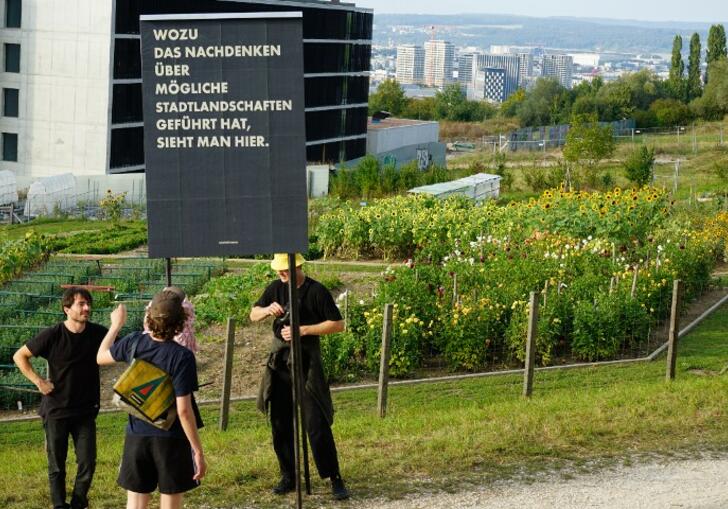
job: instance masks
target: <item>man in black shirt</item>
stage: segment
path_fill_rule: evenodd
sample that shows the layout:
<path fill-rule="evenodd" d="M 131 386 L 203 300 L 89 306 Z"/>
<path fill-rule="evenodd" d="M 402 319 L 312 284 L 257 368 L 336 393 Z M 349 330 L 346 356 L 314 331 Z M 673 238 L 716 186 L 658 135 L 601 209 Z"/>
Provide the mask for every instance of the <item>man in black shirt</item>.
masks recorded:
<path fill-rule="evenodd" d="M 88 506 L 88 493 L 95 469 L 96 459 L 96 433 L 95 420 L 99 410 L 100 398 L 99 370 L 96 361 L 97 351 L 107 331 L 105 327 L 88 321 L 91 310 L 92 298 L 89 292 L 82 288 L 68 288 L 62 296 L 62 308 L 67 317 L 65 321 L 44 330 L 30 340 L 14 354 L 13 360 L 21 371 L 43 394 L 39 411 L 45 430 L 51 500 L 55 509 L 82 509 Z M 77 462 L 77 473 L 70 504 L 66 504 L 65 465 L 67 456 L 69 435 L 73 439 Z M 33 356 L 45 358 L 48 362 L 48 378 L 44 379 L 34 370 L 30 360 Z"/>
<path fill-rule="evenodd" d="M 306 276 L 302 270 L 303 256 L 296 254 L 296 279 L 298 287 L 300 318 L 300 329 L 304 389 L 301 402 L 306 429 L 318 472 L 321 478 L 330 478 L 333 497 L 339 500 L 349 498 L 349 493 L 340 475 L 336 448 L 331 428 L 334 413 L 330 392 L 322 368 L 319 336 L 343 331 L 343 319 L 328 290 L 320 283 Z M 281 480 L 273 490 L 277 494 L 283 494 L 294 490 L 295 482 L 292 388 L 289 360 L 290 345 L 292 330 L 284 318 L 287 313 L 289 272 L 288 254 L 276 254 L 270 266 L 278 273 L 279 279 L 270 284 L 252 308 L 250 315 L 251 321 L 260 321 L 270 317 L 274 317 L 272 346 L 258 398 L 258 408 L 265 413 L 269 406 L 274 449 L 277 456 L 281 473 Z"/>

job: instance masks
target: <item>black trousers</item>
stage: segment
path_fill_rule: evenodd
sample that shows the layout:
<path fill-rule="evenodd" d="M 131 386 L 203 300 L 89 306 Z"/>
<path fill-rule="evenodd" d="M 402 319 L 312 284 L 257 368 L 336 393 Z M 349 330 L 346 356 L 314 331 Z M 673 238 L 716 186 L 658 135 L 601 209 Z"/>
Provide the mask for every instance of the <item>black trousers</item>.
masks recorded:
<path fill-rule="evenodd" d="M 274 371 L 270 408 L 273 444 L 278 460 L 281 474 L 292 479 L 295 474 L 292 384 L 288 371 Z M 303 390 L 302 407 L 305 418 L 305 427 L 317 469 L 321 478 L 328 478 L 339 474 L 339 468 L 336 448 L 331 428 L 318 405 L 308 392 Z"/>
<path fill-rule="evenodd" d="M 76 455 L 77 471 L 70 506 L 74 509 L 80 509 L 88 507 L 88 495 L 96 465 L 96 431 L 95 414 L 90 414 L 85 416 L 56 419 L 44 419 L 44 425 L 46 440 L 46 448 L 48 463 L 48 473 L 51 499 L 54 509 L 60 509 L 67 508 L 66 501 L 66 464 L 69 436 L 72 438 Z"/>

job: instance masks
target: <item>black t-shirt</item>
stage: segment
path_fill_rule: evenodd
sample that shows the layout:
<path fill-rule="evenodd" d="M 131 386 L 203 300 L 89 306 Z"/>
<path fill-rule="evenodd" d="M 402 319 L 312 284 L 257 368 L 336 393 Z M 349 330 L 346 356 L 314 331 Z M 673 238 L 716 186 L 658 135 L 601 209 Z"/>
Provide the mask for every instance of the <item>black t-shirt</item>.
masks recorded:
<path fill-rule="evenodd" d="M 324 321 L 342 321 L 342 316 L 329 291 L 320 283 L 307 276 L 303 283 L 298 289 L 298 296 L 300 303 L 300 309 L 299 321 L 300 325 L 311 325 L 320 323 Z M 288 284 L 276 279 L 265 290 L 263 294 L 254 305 L 258 307 L 266 307 L 275 301 L 285 308 L 287 307 L 289 296 Z M 306 336 L 306 342 L 317 342 L 319 336 Z M 273 330 L 275 334 L 278 328 L 274 319 Z"/>
<path fill-rule="evenodd" d="M 171 377 L 176 397 L 190 395 L 198 389 L 197 369 L 194 354 L 188 349 L 171 340 L 167 341 L 155 341 L 146 332 L 134 332 L 117 341 L 112 345 L 110 353 L 116 362 L 132 362 L 131 349 L 134 339 L 139 338 L 134 357 L 151 363 L 164 371 Z M 179 419 L 176 419 L 170 430 L 166 431 L 155 427 L 137 418 L 130 415 L 127 431 L 131 434 L 145 436 L 184 437 L 184 432 Z M 193 408 L 196 406 L 193 398 Z"/>
<path fill-rule="evenodd" d="M 45 358 L 48 362 L 48 378 L 54 385 L 54 390 L 48 395 L 42 397 L 39 414 L 45 418 L 55 419 L 81 416 L 98 413 L 100 400 L 99 367 L 95 359 L 100 345 L 107 331 L 105 327 L 88 321 L 82 333 L 77 334 L 72 332 L 61 322 L 55 326 L 45 329 L 25 344 L 34 356 Z"/>

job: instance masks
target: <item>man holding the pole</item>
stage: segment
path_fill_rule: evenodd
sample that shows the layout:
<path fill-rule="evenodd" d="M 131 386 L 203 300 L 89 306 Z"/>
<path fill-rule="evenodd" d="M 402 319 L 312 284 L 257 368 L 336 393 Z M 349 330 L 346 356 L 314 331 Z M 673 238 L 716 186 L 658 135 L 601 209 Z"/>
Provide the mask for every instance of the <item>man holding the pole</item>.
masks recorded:
<path fill-rule="evenodd" d="M 319 336 L 343 331 L 344 327 L 342 317 L 329 292 L 321 283 L 305 276 L 302 266 L 305 260 L 302 255 L 296 254 L 295 263 L 299 305 L 301 347 L 302 353 L 301 365 L 303 374 L 301 404 L 304 421 L 303 427 L 307 433 L 319 475 L 331 479 L 332 496 L 338 500 L 348 499 L 349 493 L 340 475 L 336 448 L 331 428 L 334 410 L 329 389 L 322 367 Z M 295 490 L 294 416 L 290 359 L 290 344 L 293 334 L 290 326 L 288 297 L 289 267 L 287 254 L 276 254 L 271 263 L 272 269 L 277 272 L 279 279 L 270 283 L 249 313 L 251 321 L 260 321 L 270 317 L 274 318 L 272 347 L 258 396 L 258 408 L 266 414 L 269 406 L 274 450 L 277 456 L 281 473 L 280 482 L 272 489 L 275 494 L 284 494 Z"/>

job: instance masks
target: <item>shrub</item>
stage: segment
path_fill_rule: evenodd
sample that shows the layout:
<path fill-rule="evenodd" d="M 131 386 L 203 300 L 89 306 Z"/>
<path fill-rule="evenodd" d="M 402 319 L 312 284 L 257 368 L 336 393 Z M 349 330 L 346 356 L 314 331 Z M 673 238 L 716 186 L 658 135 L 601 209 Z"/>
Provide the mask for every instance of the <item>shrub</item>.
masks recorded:
<path fill-rule="evenodd" d="M 626 178 L 638 186 L 644 186 L 651 182 L 653 177 L 653 167 L 655 159 L 655 153 L 654 148 L 649 148 L 642 146 L 630 154 L 623 164 Z"/>
<path fill-rule="evenodd" d="M 483 368 L 493 361 L 502 359 L 502 352 L 505 320 L 504 316 L 505 306 L 487 297 L 475 298 L 466 295 L 445 315 L 448 319 L 439 332 L 436 342 L 451 369 L 462 369 L 472 371 Z"/>
<path fill-rule="evenodd" d="M 347 331 L 341 333 L 322 336 L 320 340 L 322 362 L 325 374 L 330 382 L 337 381 L 353 381 L 356 377 L 356 372 L 360 370 L 358 362 L 363 352 L 363 346 L 359 337 L 351 332 Z"/>
<path fill-rule="evenodd" d="M 346 199 L 354 198 L 360 195 L 359 189 L 354 177 L 354 171 L 348 168 L 342 167 L 332 174 L 330 178 L 329 189 L 331 196 Z"/>
<path fill-rule="evenodd" d="M 15 277 L 42 260 L 48 257 L 49 249 L 47 240 L 43 237 L 31 231 L 22 240 L 0 243 L 0 284 L 1 284 Z"/>
<path fill-rule="evenodd" d="M 380 177 L 380 164 L 374 156 L 368 155 L 360 162 L 355 171 L 354 178 L 359 191 L 360 196 L 366 199 L 372 197 L 373 193 L 377 191 L 379 187 Z"/>
<path fill-rule="evenodd" d="M 494 170 L 495 174 L 501 177 L 500 188 L 503 191 L 510 191 L 513 183 L 513 174 L 507 169 L 506 158 L 506 154 L 502 152 L 494 153 L 493 160 Z"/>
<path fill-rule="evenodd" d="M 548 294 L 547 304 L 539 307 L 536 341 L 536 361 L 539 365 L 546 366 L 551 365 L 555 357 L 562 355 L 567 351 L 572 332 L 573 322 L 573 315 L 571 303 L 565 292 L 560 295 L 556 290 Z M 515 301 L 512 306 L 513 312 L 506 333 L 506 343 L 511 359 L 516 359 L 523 363 L 525 359 L 525 349 L 527 337 L 529 310 L 527 300 Z"/>
<path fill-rule="evenodd" d="M 353 169 L 340 168 L 332 177 L 330 181 L 330 195 L 345 199 L 359 198 L 368 199 L 400 193 L 421 185 L 430 184 L 445 181 L 451 177 L 446 169 L 433 164 L 425 171 L 421 171 L 417 166 L 417 162 L 413 161 L 397 168 L 394 164 L 380 164 L 376 158 L 370 155 L 361 160 L 359 164 Z"/>
<path fill-rule="evenodd" d="M 248 323 L 250 309 L 262 292 L 266 284 L 272 279 L 273 275 L 268 263 L 261 263 L 255 265 L 241 274 L 227 274 L 212 279 L 205 284 L 201 290 L 192 300 L 195 306 L 196 319 L 203 324 L 217 323 L 222 324 L 230 317 L 235 318 L 238 324 Z"/>
<path fill-rule="evenodd" d="M 560 164 L 556 166 L 548 168 L 539 167 L 535 166 L 524 171 L 524 178 L 527 185 L 535 192 L 542 192 L 549 189 L 560 188 L 566 183 L 566 165 Z"/>
<path fill-rule="evenodd" d="M 644 303 L 629 297 L 626 291 L 598 295 L 591 301 L 580 301 L 574 307 L 574 326 L 572 342 L 572 350 L 577 358 L 589 361 L 596 361 L 616 358 L 623 348 L 645 341 L 652 321 Z"/>
<path fill-rule="evenodd" d="M 684 103 L 675 99 L 659 99 L 653 102 L 650 106 L 649 111 L 653 113 L 658 125 L 662 127 L 667 127 L 679 125 L 683 125 L 689 122 L 691 118 L 691 113 L 689 107 Z"/>

